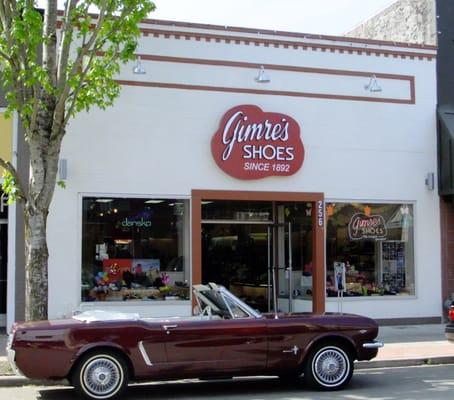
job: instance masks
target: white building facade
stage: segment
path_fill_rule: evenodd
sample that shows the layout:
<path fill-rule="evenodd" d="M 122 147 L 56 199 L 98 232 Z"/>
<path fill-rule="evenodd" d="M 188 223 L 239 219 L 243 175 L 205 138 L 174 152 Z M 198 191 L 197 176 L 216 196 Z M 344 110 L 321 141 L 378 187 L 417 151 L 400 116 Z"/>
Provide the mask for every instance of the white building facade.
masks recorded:
<path fill-rule="evenodd" d="M 274 308 L 272 289 L 274 283 L 279 310 L 339 310 L 338 283 L 345 290 L 341 309 L 381 319 L 441 318 L 441 271 L 439 197 L 431 184 L 437 169 L 435 106 L 436 102 L 435 66 L 437 50 L 430 46 L 397 45 L 392 43 L 189 24 L 145 21 L 138 50 L 141 67 L 125 65 L 118 79 L 123 89 L 113 108 L 82 113 L 70 124 L 61 157 L 67 162 L 66 189 L 57 189 L 48 222 L 49 258 L 49 317 L 67 316 L 76 309 L 97 308 L 132 310 L 143 315 L 188 315 L 194 307 L 188 285 L 211 279 L 222 284 L 263 312 Z M 346 274 L 343 283 L 336 279 L 334 265 L 345 266 Z M 260 67 L 264 65 L 265 79 L 257 80 Z"/>

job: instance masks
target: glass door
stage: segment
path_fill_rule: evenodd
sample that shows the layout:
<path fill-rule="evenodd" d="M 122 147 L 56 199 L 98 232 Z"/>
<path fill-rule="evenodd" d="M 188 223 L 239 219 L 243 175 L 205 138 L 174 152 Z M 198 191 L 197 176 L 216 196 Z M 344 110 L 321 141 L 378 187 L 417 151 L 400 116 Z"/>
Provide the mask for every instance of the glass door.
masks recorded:
<path fill-rule="evenodd" d="M 262 312 L 269 311 L 269 277 L 268 260 L 270 256 L 269 239 L 267 224 L 237 223 L 231 222 L 221 223 L 202 223 L 202 283 L 214 282 L 225 287 L 252 307 Z"/>
<path fill-rule="evenodd" d="M 276 310 L 292 312 L 293 308 L 293 304 L 292 295 L 293 291 L 292 252 L 293 251 L 291 242 L 292 222 L 280 223 L 274 224 L 268 227 L 268 268 L 269 272 L 268 276 L 269 298 L 274 300 L 269 302 L 268 310 L 272 311 Z"/>
<path fill-rule="evenodd" d="M 281 311 L 295 311 L 295 300 L 307 299 L 308 311 L 312 306 L 312 203 L 294 202 L 284 203 L 260 201 L 220 201 L 202 200 L 201 275 L 202 283 L 213 282 L 223 285 L 252 307 L 262 312 Z M 301 310 L 300 304 L 297 309 Z"/>
<path fill-rule="evenodd" d="M 312 311 L 312 298 L 313 286 L 312 278 L 313 274 L 312 251 L 313 247 L 312 226 L 312 203 L 296 202 L 291 203 L 282 203 L 277 205 L 277 222 L 275 229 L 277 237 L 276 241 L 277 285 L 277 295 L 278 309 L 290 312 L 295 311 L 295 307 L 300 311 Z"/>

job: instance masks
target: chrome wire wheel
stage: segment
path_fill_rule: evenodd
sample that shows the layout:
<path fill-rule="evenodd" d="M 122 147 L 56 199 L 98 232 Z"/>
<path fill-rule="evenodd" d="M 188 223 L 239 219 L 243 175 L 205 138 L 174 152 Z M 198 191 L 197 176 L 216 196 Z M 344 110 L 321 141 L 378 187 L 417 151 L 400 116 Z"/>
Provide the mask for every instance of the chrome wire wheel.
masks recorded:
<path fill-rule="evenodd" d="M 314 356 L 311 363 L 312 374 L 314 379 L 320 386 L 328 388 L 336 388 L 342 386 L 351 375 L 351 361 L 345 351 L 338 347 L 334 346 L 327 346 L 319 349 Z"/>
<path fill-rule="evenodd" d="M 106 352 L 92 355 L 88 357 L 81 363 L 76 386 L 85 398 L 94 399 L 112 399 L 124 390 L 127 384 L 127 376 L 124 362 L 117 356 Z"/>

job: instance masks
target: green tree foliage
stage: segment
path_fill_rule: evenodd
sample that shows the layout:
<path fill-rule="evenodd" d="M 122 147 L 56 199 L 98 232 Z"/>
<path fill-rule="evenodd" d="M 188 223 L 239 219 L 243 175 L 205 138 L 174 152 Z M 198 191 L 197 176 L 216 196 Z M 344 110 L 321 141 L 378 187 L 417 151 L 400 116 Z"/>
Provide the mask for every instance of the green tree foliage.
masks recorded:
<path fill-rule="evenodd" d="M 56 185 L 63 186 L 56 180 L 61 144 L 69 121 L 80 111 L 89 110 L 94 106 L 104 109 L 112 104 L 119 94 L 119 85 L 114 81 L 121 65 L 133 59 L 140 33 L 139 24 L 155 7 L 150 0 L 67 0 L 62 10 L 57 10 L 57 0 L 46 0 L 44 10 L 38 10 L 34 0 L 0 0 L 0 82 L 6 94 L 8 115 L 16 111 L 24 128 L 25 139 L 30 151 L 30 179 L 23 183 L 12 164 L 0 158 L 0 165 L 5 169 L 3 189 L 12 201 L 19 200 L 23 203 L 25 214 L 26 248 L 26 319 L 47 319 L 47 272 L 48 254 L 46 238 L 46 225 L 49 208 Z"/>

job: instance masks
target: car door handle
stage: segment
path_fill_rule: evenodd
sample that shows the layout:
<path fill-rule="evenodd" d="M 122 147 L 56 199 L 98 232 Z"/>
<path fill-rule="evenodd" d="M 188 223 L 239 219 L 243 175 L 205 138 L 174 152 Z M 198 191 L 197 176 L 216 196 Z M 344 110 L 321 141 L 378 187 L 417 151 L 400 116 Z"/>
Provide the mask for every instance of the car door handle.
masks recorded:
<path fill-rule="evenodd" d="M 179 326 L 177 325 L 163 325 L 163 328 L 166 332 L 166 334 L 170 334 L 170 330 L 173 329 L 177 328 Z"/>

